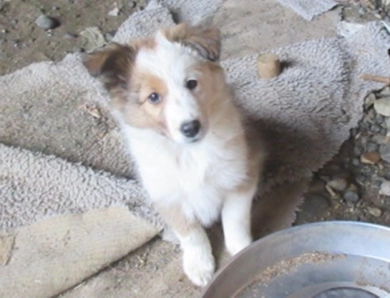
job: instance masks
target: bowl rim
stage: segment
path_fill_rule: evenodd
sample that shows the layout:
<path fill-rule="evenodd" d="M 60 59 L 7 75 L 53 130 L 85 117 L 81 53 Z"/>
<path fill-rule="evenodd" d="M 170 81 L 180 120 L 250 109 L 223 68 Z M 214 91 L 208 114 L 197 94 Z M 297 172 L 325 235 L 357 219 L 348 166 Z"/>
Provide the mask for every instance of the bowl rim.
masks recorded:
<path fill-rule="evenodd" d="M 275 238 L 281 237 L 287 233 L 295 233 L 308 228 L 316 228 L 325 226 L 338 227 L 336 226 L 351 227 L 360 227 L 378 230 L 381 230 L 390 234 L 390 227 L 378 224 L 366 222 L 351 221 L 345 220 L 332 220 L 330 221 L 323 221 L 319 222 L 307 223 L 300 225 L 290 227 L 277 231 L 271 233 L 252 242 L 252 244 L 245 248 L 237 254 L 232 257 L 229 261 L 218 269 L 211 280 L 202 292 L 201 297 L 209 297 L 205 295 L 207 295 L 219 280 L 222 275 L 226 274 L 226 271 L 234 268 L 235 263 L 239 261 L 249 251 L 254 249 L 254 246 L 258 247 L 263 245 L 263 243 L 266 243 Z"/>

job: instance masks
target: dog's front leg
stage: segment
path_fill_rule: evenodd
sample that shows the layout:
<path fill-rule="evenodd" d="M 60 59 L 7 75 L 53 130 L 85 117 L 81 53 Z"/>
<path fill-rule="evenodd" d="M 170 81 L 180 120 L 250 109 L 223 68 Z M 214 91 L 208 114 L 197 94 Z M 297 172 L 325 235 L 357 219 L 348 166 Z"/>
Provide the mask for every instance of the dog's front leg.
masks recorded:
<path fill-rule="evenodd" d="M 179 207 L 165 206 L 164 207 L 160 206 L 156 206 L 160 213 L 164 218 L 169 226 L 173 229 L 179 240 L 183 253 L 183 265 L 184 271 L 188 277 L 195 285 L 202 286 L 206 286 L 209 281 L 210 281 L 215 270 L 215 263 L 210 242 L 204 229 L 198 221 L 189 221 L 182 212 Z"/>
<path fill-rule="evenodd" d="M 234 255 L 250 244 L 252 241 L 250 220 L 252 201 L 257 188 L 256 180 L 251 183 L 248 183 L 227 194 L 225 198 L 222 210 L 222 222 L 225 240 L 225 244 L 227 249 L 231 255 Z"/>

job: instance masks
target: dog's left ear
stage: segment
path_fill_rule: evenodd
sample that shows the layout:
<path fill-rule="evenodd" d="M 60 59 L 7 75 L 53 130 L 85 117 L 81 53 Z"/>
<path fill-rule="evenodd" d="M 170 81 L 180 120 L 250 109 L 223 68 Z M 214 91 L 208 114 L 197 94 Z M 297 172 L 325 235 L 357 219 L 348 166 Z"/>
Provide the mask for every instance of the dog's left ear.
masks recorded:
<path fill-rule="evenodd" d="M 105 87 L 108 91 L 112 91 L 114 89 L 127 89 L 129 82 L 129 78 L 135 57 L 135 49 L 129 45 L 113 44 L 112 45 L 83 57 L 83 63 L 91 76 L 100 78 L 99 79 L 103 82 Z"/>
<path fill-rule="evenodd" d="M 164 30 L 163 33 L 168 40 L 179 43 L 190 48 L 198 53 L 202 57 L 208 60 L 212 61 L 216 61 L 219 59 L 221 48 L 220 32 L 217 28 L 213 27 L 195 26 L 190 26 L 186 24 L 182 23 L 171 28 Z"/>

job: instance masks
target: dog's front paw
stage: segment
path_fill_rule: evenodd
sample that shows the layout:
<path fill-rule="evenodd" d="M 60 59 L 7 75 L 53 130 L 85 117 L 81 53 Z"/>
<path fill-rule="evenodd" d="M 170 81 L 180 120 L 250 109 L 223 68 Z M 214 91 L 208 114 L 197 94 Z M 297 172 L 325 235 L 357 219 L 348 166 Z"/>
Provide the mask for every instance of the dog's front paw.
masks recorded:
<path fill-rule="evenodd" d="M 191 248 L 183 251 L 183 263 L 184 271 L 189 279 L 190 279 L 195 285 L 205 287 L 211 279 L 215 270 L 215 262 L 213 257 L 210 251 L 199 248 Z"/>

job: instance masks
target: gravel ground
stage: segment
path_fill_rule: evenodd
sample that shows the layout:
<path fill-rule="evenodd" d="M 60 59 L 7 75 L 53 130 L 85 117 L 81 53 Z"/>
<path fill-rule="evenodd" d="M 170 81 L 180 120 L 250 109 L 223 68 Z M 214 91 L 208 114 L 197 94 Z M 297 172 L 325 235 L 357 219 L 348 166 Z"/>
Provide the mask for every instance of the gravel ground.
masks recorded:
<path fill-rule="evenodd" d="M 365 99 L 364 116 L 361 120 L 358 127 L 352 130 L 349 140 L 345 142 L 340 151 L 323 169 L 316 173 L 304 203 L 301 207 L 302 211 L 298 213 L 296 224 L 325 220 L 351 220 L 375 223 L 390 226 L 390 88 L 387 87 L 371 94 Z M 350 22 L 362 23 L 379 19 L 367 3 L 362 10 L 362 5 L 347 5 L 343 10 L 343 19 Z M 360 2 L 364 4 L 363 1 L 348 1 L 352 2 Z M 388 61 L 383 62 L 390 64 L 390 56 Z"/>

